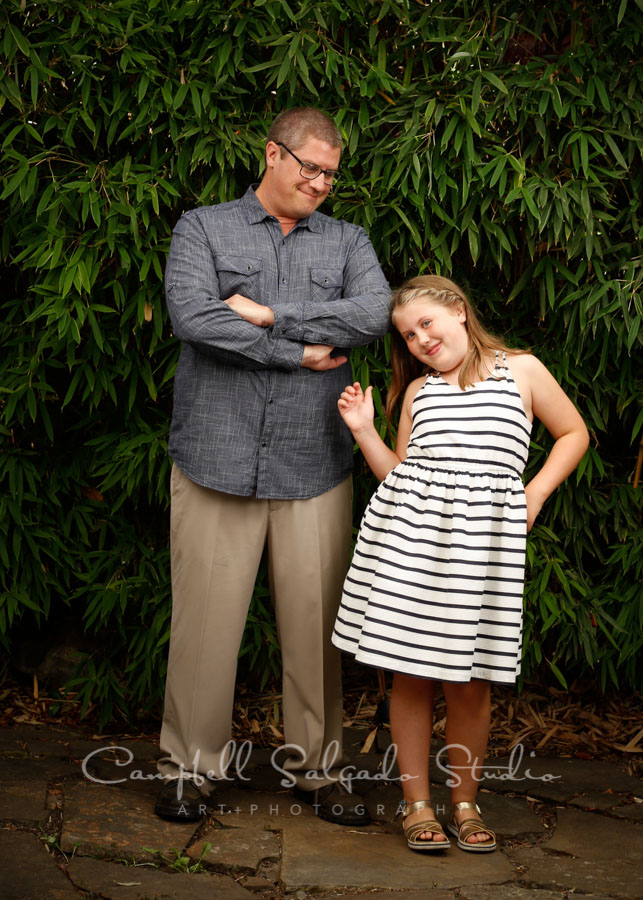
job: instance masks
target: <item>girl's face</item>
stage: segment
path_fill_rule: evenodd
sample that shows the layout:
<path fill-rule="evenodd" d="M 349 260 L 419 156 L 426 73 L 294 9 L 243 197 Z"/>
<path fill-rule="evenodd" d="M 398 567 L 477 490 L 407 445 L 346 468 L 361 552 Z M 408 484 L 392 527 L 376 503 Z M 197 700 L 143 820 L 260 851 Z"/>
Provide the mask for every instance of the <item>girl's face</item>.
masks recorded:
<path fill-rule="evenodd" d="M 463 306 L 445 306 L 422 297 L 418 297 L 410 303 L 395 310 L 393 316 L 394 324 L 405 341 L 410 353 L 427 366 L 441 373 L 456 376 L 469 349 L 468 334 L 466 328 L 466 314 Z"/>

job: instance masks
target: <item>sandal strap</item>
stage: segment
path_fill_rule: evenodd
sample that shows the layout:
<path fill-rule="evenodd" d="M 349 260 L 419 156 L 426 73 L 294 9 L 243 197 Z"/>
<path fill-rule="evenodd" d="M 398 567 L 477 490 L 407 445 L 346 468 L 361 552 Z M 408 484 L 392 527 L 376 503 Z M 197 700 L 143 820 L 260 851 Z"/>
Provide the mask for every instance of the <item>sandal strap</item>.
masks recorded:
<path fill-rule="evenodd" d="M 491 836 L 484 841 L 478 842 L 484 846 L 487 843 L 495 842 L 495 833 L 479 819 L 467 819 L 458 826 L 458 836 L 460 841 L 466 842 L 468 837 L 476 833 L 485 832 Z"/>
<path fill-rule="evenodd" d="M 419 800 L 409 803 L 405 801 L 405 809 L 403 814 L 404 818 L 413 813 L 423 809 L 433 809 L 431 800 Z"/>
<path fill-rule="evenodd" d="M 407 839 L 408 840 L 413 841 L 423 833 L 428 832 L 434 834 L 440 834 L 446 838 L 446 835 L 440 823 L 433 819 L 426 819 L 404 828 L 404 833 Z"/>
<path fill-rule="evenodd" d="M 451 819 L 458 833 L 458 838 L 461 842 L 466 843 L 468 838 L 472 835 L 477 833 L 484 832 L 490 835 L 488 839 L 476 843 L 474 846 L 481 845 L 494 844 L 496 840 L 495 832 L 485 825 L 481 818 L 475 817 L 466 819 L 459 824 L 456 818 L 456 813 L 466 810 L 471 810 L 476 812 L 481 817 L 481 810 L 475 802 L 467 801 L 463 801 L 452 805 L 451 814 Z"/>
<path fill-rule="evenodd" d="M 462 801 L 452 805 L 452 816 L 455 821 L 455 812 L 459 812 L 463 810 L 472 810 L 476 811 L 481 816 L 481 811 L 476 802 L 469 801 Z"/>

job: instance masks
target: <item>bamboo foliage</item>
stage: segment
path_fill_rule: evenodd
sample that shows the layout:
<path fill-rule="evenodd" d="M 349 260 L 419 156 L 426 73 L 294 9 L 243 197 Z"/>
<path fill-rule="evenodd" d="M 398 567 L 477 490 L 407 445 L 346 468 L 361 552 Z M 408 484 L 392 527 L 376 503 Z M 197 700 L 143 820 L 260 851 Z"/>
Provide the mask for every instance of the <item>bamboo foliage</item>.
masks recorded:
<path fill-rule="evenodd" d="M 183 209 L 238 197 L 261 173 L 262 139 L 273 114 L 288 104 L 317 104 L 335 116 L 346 140 L 341 179 L 327 210 L 367 228 L 392 284 L 423 270 L 449 275 L 466 285 L 488 323 L 520 346 L 531 346 L 575 398 L 592 432 L 592 444 L 579 469 L 549 502 L 529 541 L 525 670 L 548 667 L 557 679 L 595 678 L 599 684 L 637 684 L 642 614 L 640 496 L 630 483 L 643 424 L 640 371 L 635 364 L 641 349 L 641 1 L 584 3 L 556 0 L 545 8 L 508 0 L 447 3 L 440 0 L 301 0 L 230 0 L 227 5 L 159 0 L 74 3 L 7 0 L 0 12 L 3 44 L 0 74 L 0 171 L 2 298 L 0 381 L 0 555 L 1 563 L 0 634 L 7 647 L 16 631 L 69 615 L 105 641 L 106 655 L 80 671 L 75 687 L 87 704 L 102 698 L 106 715 L 160 698 L 169 625 L 167 526 L 168 482 L 167 433 L 178 348 L 165 311 L 162 278 L 172 227 Z M 387 340 L 353 352 L 355 376 L 375 385 L 380 429 L 385 432 L 381 406 L 387 383 Z M 258 666 L 277 660 L 273 625 L 262 612 L 263 578 L 243 651 Z M 374 483 L 356 456 L 356 523 Z M 530 466 L 542 464 L 548 437 L 536 429 Z"/>

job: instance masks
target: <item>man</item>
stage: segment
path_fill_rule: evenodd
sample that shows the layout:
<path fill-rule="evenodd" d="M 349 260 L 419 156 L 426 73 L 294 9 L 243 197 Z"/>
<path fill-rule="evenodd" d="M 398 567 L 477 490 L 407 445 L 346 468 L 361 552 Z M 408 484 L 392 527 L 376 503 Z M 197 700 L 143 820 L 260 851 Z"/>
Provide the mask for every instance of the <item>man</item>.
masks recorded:
<path fill-rule="evenodd" d="M 175 385 L 170 451 L 173 460 L 171 526 L 173 612 L 159 771 L 167 780 L 154 809 L 161 817 L 196 818 L 206 809 L 196 774 L 215 780 L 226 775 L 237 657 L 260 560 L 265 550 L 283 660 L 283 718 L 289 756 L 283 767 L 291 775 L 300 799 L 314 803 L 320 816 L 349 825 L 368 822 L 363 806 L 338 783 L 342 735 L 340 658 L 329 642 L 350 553 L 352 440 L 337 411 L 337 397 L 352 379 L 346 349 L 369 342 L 387 331 L 389 290 L 373 249 L 363 229 L 316 212 L 336 181 L 343 142 L 334 122 L 318 109 L 288 109 L 276 118 L 267 136 L 265 173 L 260 184 L 238 200 L 185 213 L 174 230 L 166 274 L 167 299 L 174 330 L 182 345 Z"/>

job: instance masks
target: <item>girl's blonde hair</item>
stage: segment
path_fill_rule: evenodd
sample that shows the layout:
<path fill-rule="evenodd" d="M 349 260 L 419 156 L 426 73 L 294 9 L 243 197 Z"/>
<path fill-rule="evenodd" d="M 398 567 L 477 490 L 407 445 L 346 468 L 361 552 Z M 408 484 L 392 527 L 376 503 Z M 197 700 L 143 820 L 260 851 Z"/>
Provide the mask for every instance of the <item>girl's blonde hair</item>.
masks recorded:
<path fill-rule="evenodd" d="M 458 384 L 463 390 L 483 375 L 489 354 L 496 351 L 517 353 L 528 352 L 512 350 L 502 341 L 487 331 L 480 322 L 471 303 L 463 290 L 450 280 L 441 276 L 427 275 L 410 278 L 393 294 L 390 309 L 393 326 L 396 311 L 420 298 L 450 308 L 464 308 L 466 317 L 465 326 L 468 333 L 469 348 L 458 375 Z M 392 381 L 387 395 L 386 412 L 389 422 L 408 385 L 416 378 L 431 371 L 412 355 L 398 330 L 393 327 L 391 341 L 391 357 Z"/>

